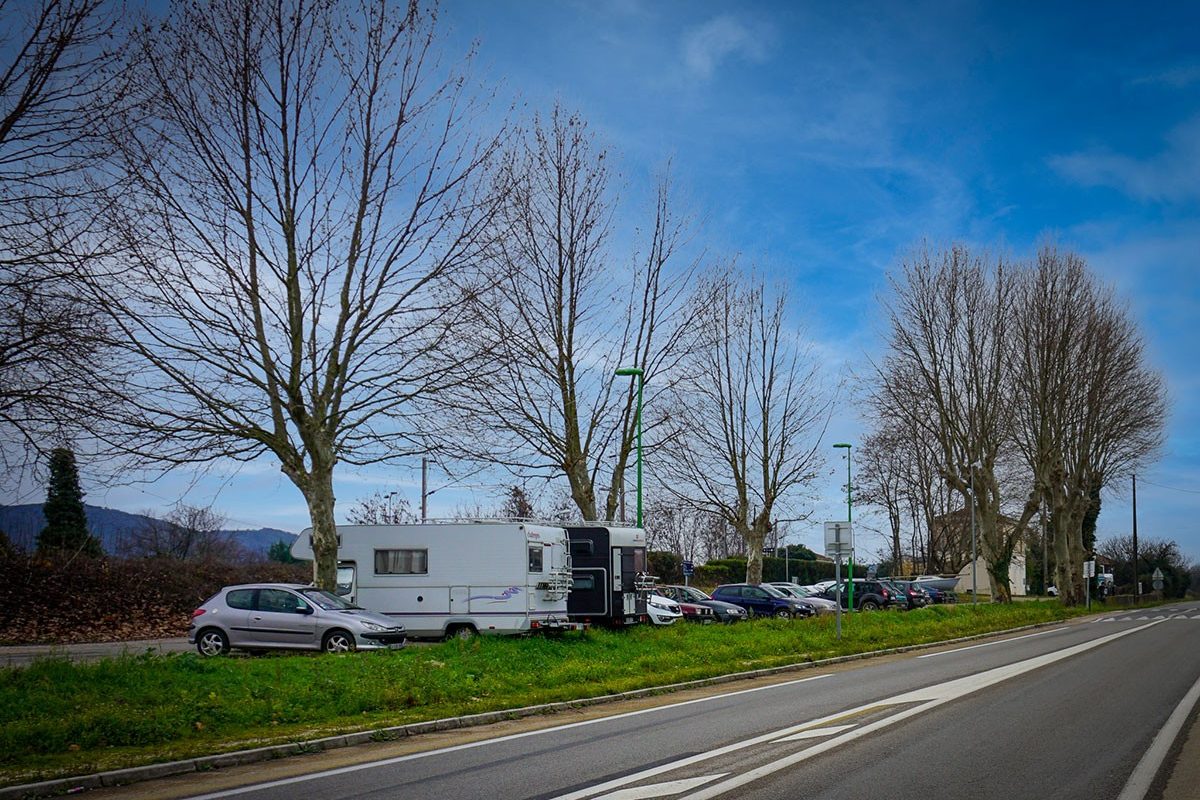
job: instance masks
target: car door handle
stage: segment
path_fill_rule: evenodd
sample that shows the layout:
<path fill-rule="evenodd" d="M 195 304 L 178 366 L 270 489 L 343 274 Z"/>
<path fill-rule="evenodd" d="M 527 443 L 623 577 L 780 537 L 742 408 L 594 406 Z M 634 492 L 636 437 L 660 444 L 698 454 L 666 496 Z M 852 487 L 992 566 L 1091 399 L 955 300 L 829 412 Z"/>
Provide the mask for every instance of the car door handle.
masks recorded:
<path fill-rule="evenodd" d="M 261 621 L 263 617 L 259 616 L 253 616 L 252 619 L 256 621 Z"/>

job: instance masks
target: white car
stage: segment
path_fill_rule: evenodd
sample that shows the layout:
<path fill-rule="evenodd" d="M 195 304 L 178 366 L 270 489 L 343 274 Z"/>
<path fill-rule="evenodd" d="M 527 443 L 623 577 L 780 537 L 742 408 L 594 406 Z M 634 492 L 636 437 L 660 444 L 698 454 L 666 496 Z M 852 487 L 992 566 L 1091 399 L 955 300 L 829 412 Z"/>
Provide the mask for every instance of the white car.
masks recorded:
<path fill-rule="evenodd" d="M 677 602 L 661 595 L 651 594 L 647 600 L 647 611 L 653 623 L 657 625 L 670 625 L 682 618 L 683 614 Z"/>

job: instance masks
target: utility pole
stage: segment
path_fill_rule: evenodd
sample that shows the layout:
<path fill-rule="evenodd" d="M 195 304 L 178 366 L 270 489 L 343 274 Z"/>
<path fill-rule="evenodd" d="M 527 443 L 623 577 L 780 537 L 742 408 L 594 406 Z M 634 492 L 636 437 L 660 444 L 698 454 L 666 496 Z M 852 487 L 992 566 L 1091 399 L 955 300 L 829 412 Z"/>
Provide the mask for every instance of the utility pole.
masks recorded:
<path fill-rule="evenodd" d="M 421 478 L 421 522 L 425 523 L 427 519 L 427 479 L 428 457 L 422 457 Z"/>
<path fill-rule="evenodd" d="M 1140 600 L 1141 586 L 1138 576 L 1138 548 L 1137 515 L 1136 488 L 1136 472 L 1132 477 L 1132 529 L 1133 551 L 1133 575 L 1135 594 Z"/>

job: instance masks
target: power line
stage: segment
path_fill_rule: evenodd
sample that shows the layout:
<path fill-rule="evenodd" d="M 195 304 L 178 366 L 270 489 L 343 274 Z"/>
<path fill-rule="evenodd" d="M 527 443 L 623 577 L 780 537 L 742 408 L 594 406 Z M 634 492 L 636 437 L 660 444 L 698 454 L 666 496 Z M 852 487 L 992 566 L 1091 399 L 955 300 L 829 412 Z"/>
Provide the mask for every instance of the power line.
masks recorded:
<path fill-rule="evenodd" d="M 1200 494 L 1200 490 L 1183 488 L 1164 485 L 1149 481 L 1142 478 L 1142 483 L 1164 489 L 1186 493 L 1195 494 Z"/>

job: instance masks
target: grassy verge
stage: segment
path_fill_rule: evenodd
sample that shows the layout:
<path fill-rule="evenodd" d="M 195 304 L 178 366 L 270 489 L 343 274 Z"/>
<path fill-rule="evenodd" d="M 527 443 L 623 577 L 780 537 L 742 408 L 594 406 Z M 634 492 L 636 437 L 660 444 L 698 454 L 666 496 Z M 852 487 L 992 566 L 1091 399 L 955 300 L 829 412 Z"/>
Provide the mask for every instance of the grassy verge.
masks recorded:
<path fill-rule="evenodd" d="M 835 640 L 832 617 L 798 622 L 766 620 L 732 626 L 677 625 L 664 629 L 642 628 L 619 632 L 596 630 L 555 639 L 477 639 L 403 651 L 324 656 L 288 655 L 256 658 L 203 660 L 192 654 L 129 657 L 93 663 L 48 660 L 23 668 L 0 671 L 0 783 L 13 784 L 451 716 L 574 699 L 730 673 L 939 640 L 1071 617 L 1083 613 L 1049 601 L 1008 605 L 940 606 L 909 613 L 858 614 L 845 619 L 842 641 Z"/>

